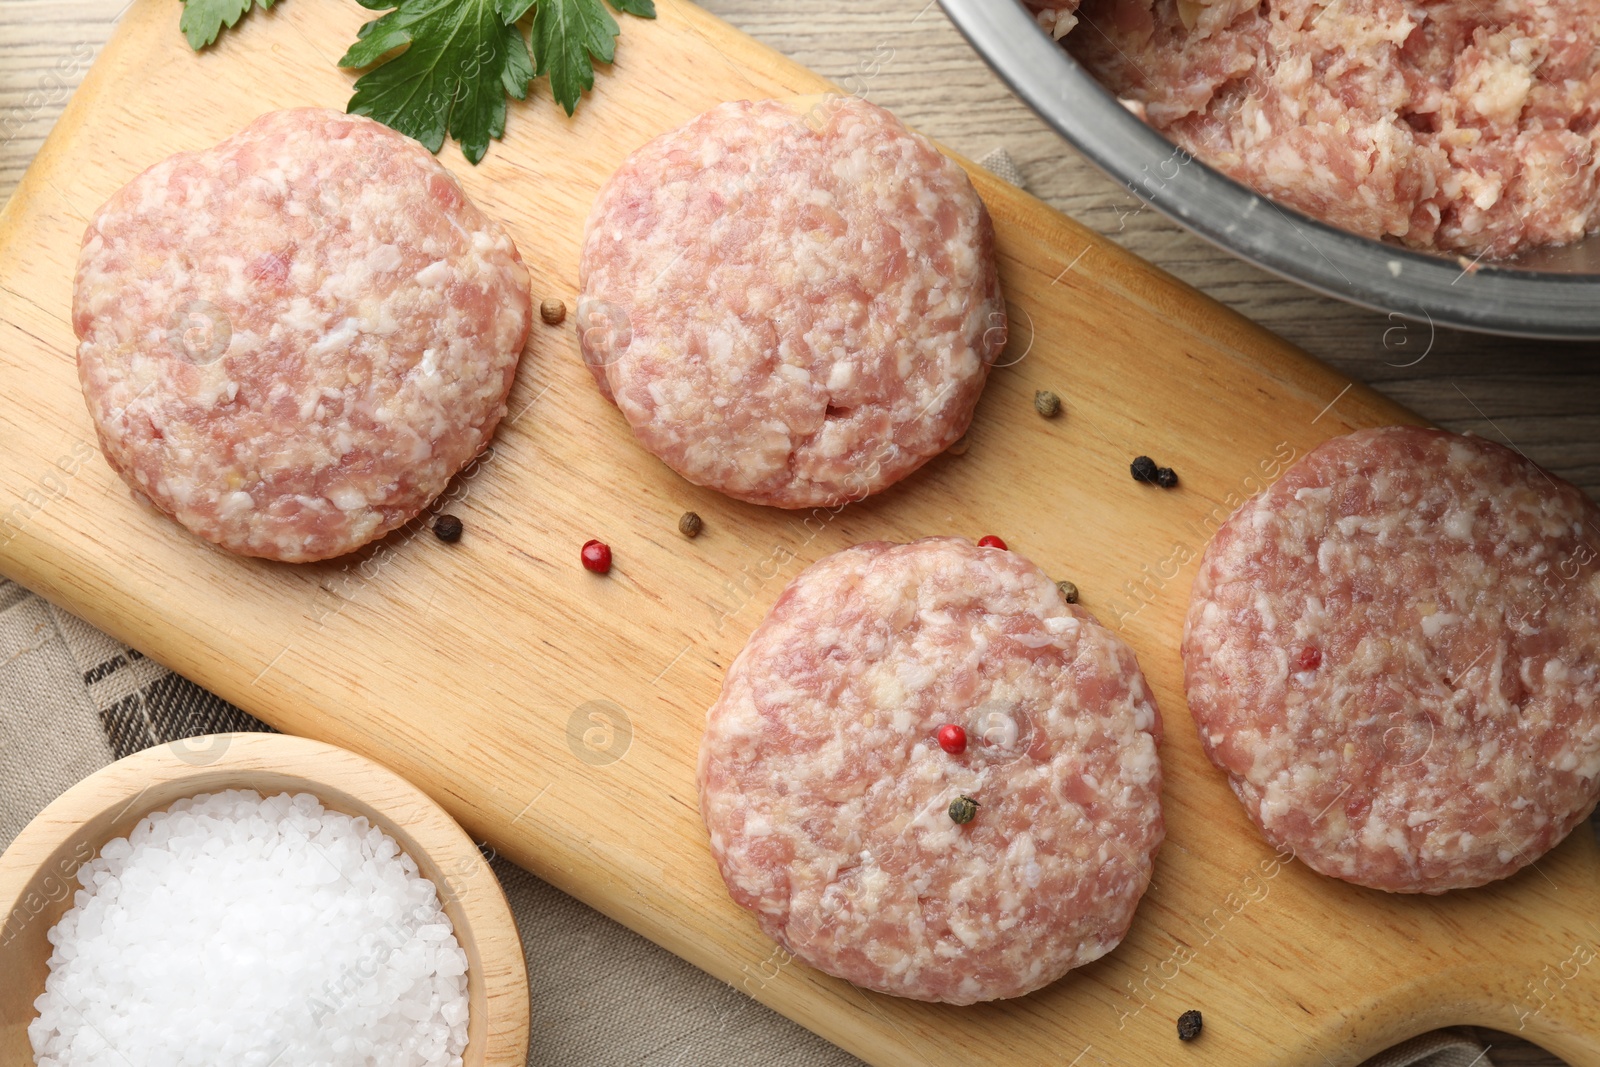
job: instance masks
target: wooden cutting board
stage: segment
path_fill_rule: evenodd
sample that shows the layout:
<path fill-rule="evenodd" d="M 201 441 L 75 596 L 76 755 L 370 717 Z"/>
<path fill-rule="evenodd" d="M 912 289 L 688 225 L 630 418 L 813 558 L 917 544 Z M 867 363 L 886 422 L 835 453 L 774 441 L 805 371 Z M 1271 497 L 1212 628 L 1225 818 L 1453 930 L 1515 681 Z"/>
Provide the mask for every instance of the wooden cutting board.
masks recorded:
<path fill-rule="evenodd" d="M 346 102 L 351 79 L 334 65 L 366 13 L 354 4 L 294 0 L 248 18 L 207 55 L 187 51 L 171 0 L 138 0 L 0 219 L 0 570 L 282 729 L 352 748 L 388 764 L 433 794 L 472 832 L 542 877 L 877 1065 L 1351 1064 L 1411 1033 L 1463 1021 L 1517 1030 L 1579 1064 L 1600 1065 L 1600 927 L 1593 921 L 1600 864 L 1587 827 L 1516 879 L 1437 900 L 1387 896 L 1318 877 L 1266 848 L 1200 750 L 1182 701 L 1178 636 L 1196 556 L 1230 509 L 1323 439 L 1361 427 L 1416 418 L 981 170 L 973 175 L 995 218 L 1015 337 L 980 406 L 965 454 L 942 457 L 894 490 L 836 513 L 789 513 L 736 503 L 687 484 L 641 450 L 580 365 L 573 326 L 536 327 L 493 451 L 449 490 L 468 533 L 455 547 L 408 528 L 348 560 L 299 567 L 235 558 L 200 542 L 134 499 L 98 455 L 75 375 L 68 313 L 76 251 L 87 217 L 116 187 L 172 151 L 209 146 L 269 108 Z M 788 579 L 814 559 L 863 539 L 992 533 L 1082 590 L 1084 604 L 1133 644 L 1165 710 L 1168 838 L 1130 937 L 1118 951 L 1030 998 L 963 1009 L 895 1001 L 820 975 L 775 949 L 723 892 L 696 812 L 693 767 L 702 720 L 727 664 Z M 570 120 L 545 95 L 512 109 L 510 136 L 473 169 L 450 147 L 442 157 L 484 209 L 508 222 L 533 274 L 535 296 L 573 300 L 582 220 L 600 183 L 632 148 L 721 100 L 825 91 L 822 80 L 680 0 L 664 0 L 658 22 L 626 21 L 617 63 Z M 1165 493 L 1131 482 L 1126 465 L 1141 452 L 1179 469 L 1182 488 Z M 581 570 L 577 550 L 591 536 L 613 545 L 617 568 L 605 579 Z M 1187 1007 L 1205 1011 L 1204 1038 L 1180 1047 L 1173 1019 Z M 1062 395 L 1066 414 L 1046 422 L 1031 407 L 1040 387 Z M 690 543 L 674 527 L 686 508 L 705 516 L 706 533 Z"/>

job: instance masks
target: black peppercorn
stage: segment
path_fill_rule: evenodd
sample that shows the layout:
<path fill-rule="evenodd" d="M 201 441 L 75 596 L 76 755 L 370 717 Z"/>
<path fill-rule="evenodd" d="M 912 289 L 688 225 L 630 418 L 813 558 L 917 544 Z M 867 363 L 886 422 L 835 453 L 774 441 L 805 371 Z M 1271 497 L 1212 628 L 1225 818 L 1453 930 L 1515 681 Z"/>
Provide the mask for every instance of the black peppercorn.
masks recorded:
<path fill-rule="evenodd" d="M 1173 469 L 1168 467 L 1159 467 L 1149 456 L 1138 456 L 1131 462 L 1130 470 L 1134 480 L 1168 489 L 1174 488 L 1178 483 L 1178 477 Z"/>
<path fill-rule="evenodd" d="M 956 824 L 965 824 L 971 822 L 976 816 L 979 803 L 971 797 L 962 795 L 951 802 L 948 809 L 949 816 Z"/>
<path fill-rule="evenodd" d="M 1070 604 L 1077 604 L 1079 595 L 1078 590 L 1073 582 L 1066 580 L 1061 580 L 1056 583 L 1058 588 L 1066 602 Z"/>
<path fill-rule="evenodd" d="M 702 518 L 695 512 L 689 511 L 683 514 L 678 523 L 678 529 L 683 536 L 692 539 L 696 537 L 702 532 L 704 525 Z"/>
<path fill-rule="evenodd" d="M 1198 1010 L 1192 1009 L 1182 1012 L 1177 1021 L 1177 1033 L 1180 1040 L 1186 1042 L 1194 1040 L 1201 1034 L 1203 1027 L 1202 1013 Z"/>
<path fill-rule="evenodd" d="M 453 543 L 459 540 L 462 535 L 464 527 L 462 521 L 453 515 L 444 514 L 438 516 L 433 523 L 433 530 L 436 536 L 442 541 Z"/>

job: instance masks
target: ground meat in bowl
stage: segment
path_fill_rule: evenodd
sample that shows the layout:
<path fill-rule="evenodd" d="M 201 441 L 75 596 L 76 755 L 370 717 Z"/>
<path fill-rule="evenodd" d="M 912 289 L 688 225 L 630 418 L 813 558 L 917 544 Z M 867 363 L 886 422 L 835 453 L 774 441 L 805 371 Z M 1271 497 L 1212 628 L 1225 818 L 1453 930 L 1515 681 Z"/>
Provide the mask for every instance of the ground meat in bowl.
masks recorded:
<path fill-rule="evenodd" d="M 1028 0 L 1040 24 L 1145 120 L 1194 156 L 1279 202 L 1364 237 L 1393 239 L 1418 250 L 1506 258 L 1540 246 L 1574 241 L 1600 227 L 1600 174 L 1596 150 L 1600 112 L 1600 0 L 1442 0 L 1428 4 L 1398 0 L 1220 0 L 1204 4 L 1186 0 Z"/>

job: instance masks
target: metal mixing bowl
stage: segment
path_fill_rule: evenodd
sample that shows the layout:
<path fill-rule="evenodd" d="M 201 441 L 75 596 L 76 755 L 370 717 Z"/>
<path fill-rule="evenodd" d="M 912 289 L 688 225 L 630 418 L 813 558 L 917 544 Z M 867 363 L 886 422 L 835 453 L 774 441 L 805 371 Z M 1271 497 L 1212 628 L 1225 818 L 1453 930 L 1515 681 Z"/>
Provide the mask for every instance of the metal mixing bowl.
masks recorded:
<path fill-rule="evenodd" d="M 1041 28 L 1017 0 L 940 0 L 944 10 L 973 46 L 1021 98 L 1085 156 L 1147 204 L 1212 243 L 1267 270 L 1331 296 L 1403 317 L 1482 332 L 1541 338 L 1600 338 L 1600 235 L 1563 247 L 1538 250 L 1511 263 L 1480 263 L 1468 270 L 1456 259 L 1423 254 L 1341 231 L 1269 200 L 1185 154 L 1127 110 Z"/>

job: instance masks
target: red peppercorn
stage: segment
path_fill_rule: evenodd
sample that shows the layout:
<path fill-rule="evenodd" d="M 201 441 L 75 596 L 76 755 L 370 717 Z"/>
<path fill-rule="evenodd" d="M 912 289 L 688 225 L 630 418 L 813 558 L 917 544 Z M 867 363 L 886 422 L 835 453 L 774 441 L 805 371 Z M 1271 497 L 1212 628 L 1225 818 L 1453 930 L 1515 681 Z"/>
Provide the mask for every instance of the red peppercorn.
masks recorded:
<path fill-rule="evenodd" d="M 582 546 L 581 555 L 582 564 L 587 570 L 599 574 L 607 574 L 612 566 L 612 552 L 608 545 L 598 540 L 591 539 Z"/>
<path fill-rule="evenodd" d="M 938 729 L 937 735 L 938 742 L 943 750 L 952 754 L 959 754 L 965 751 L 967 744 L 967 737 L 966 732 L 962 726 L 954 724 L 945 724 Z"/>
<path fill-rule="evenodd" d="M 1323 657 L 1321 650 L 1312 646 L 1306 646 L 1300 652 L 1297 660 L 1299 671 L 1312 671 L 1317 669 L 1321 664 Z"/>
<path fill-rule="evenodd" d="M 986 535 L 980 539 L 977 543 L 979 547 L 991 547 L 1006 550 L 1007 546 L 1004 540 L 994 535 Z"/>

